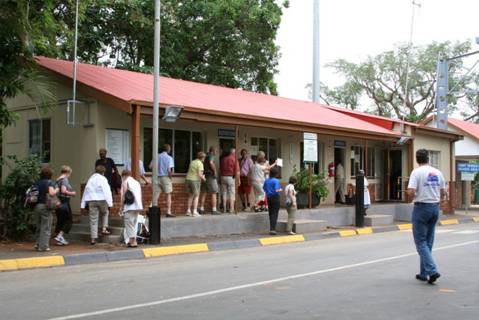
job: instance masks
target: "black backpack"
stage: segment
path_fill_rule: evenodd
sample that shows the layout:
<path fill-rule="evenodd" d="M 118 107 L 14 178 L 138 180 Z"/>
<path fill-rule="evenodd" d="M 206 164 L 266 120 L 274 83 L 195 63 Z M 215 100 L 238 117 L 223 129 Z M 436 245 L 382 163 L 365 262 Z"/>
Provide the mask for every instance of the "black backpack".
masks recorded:
<path fill-rule="evenodd" d="M 38 184 L 34 184 L 26 191 L 25 196 L 25 200 L 24 207 L 26 208 L 35 206 L 38 202 L 39 194 L 39 189 L 37 185 Z"/>

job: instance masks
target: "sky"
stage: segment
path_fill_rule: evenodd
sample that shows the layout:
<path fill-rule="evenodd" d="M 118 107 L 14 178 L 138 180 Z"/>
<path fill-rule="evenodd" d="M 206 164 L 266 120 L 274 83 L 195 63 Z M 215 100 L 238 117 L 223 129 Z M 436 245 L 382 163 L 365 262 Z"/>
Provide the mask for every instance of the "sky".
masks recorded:
<path fill-rule="evenodd" d="M 324 65 L 342 57 L 355 63 L 363 60 L 369 55 L 373 55 L 393 49 L 396 44 L 406 44 L 410 37 L 412 9 L 412 0 L 320 0 L 320 81 L 331 87 L 341 84 L 342 79 Z M 284 10 L 276 42 L 280 47 L 279 73 L 275 78 L 280 96 L 304 100 L 308 100 L 308 90 L 304 87 L 312 81 L 312 48 L 313 0 L 290 0 L 290 7 Z M 475 44 L 475 37 L 479 37 L 479 0 L 414 0 L 422 5 L 415 8 L 413 38 L 413 45 L 423 45 L 436 41 L 473 41 L 472 50 L 479 50 L 479 45 Z M 466 61 L 466 65 L 472 65 L 479 57 L 477 56 Z"/>

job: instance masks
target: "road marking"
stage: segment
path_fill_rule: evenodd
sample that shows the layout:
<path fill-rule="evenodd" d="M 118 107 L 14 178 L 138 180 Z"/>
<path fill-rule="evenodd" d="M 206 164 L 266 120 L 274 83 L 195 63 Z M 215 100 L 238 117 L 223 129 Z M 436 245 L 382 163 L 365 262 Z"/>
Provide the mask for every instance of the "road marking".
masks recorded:
<path fill-rule="evenodd" d="M 353 236 L 357 235 L 356 230 L 343 230 L 339 231 L 340 236 L 342 237 L 346 237 Z"/>
<path fill-rule="evenodd" d="M 210 251 L 206 243 L 199 243 L 197 244 L 183 245 L 166 247 L 148 248 L 143 249 L 143 253 L 146 258 L 156 257 L 170 255 L 188 253 Z"/>
<path fill-rule="evenodd" d="M 363 227 L 365 228 L 360 228 L 356 229 L 358 235 L 368 234 L 372 234 L 373 233 L 373 229 L 370 227 Z"/>
<path fill-rule="evenodd" d="M 302 235 L 291 235 L 291 236 L 271 237 L 265 238 L 261 238 L 259 239 L 260 243 L 264 246 L 271 245 L 289 243 L 297 242 L 301 242 L 305 241 L 304 236 Z"/>
<path fill-rule="evenodd" d="M 445 220 L 442 220 L 438 223 L 443 226 L 446 225 L 454 225 L 459 224 L 459 223 L 458 219 L 449 219 Z"/>
<path fill-rule="evenodd" d="M 475 234 L 479 233 L 479 230 L 464 230 L 462 231 L 457 231 L 453 233 L 457 234 L 461 234 L 464 235 Z"/>
<path fill-rule="evenodd" d="M 452 229 L 436 229 L 436 233 L 449 233 L 455 231 Z"/>
<path fill-rule="evenodd" d="M 403 231 L 404 230 L 411 230 L 412 228 L 412 224 L 400 224 L 396 226 L 400 229 L 399 230 Z"/>
<path fill-rule="evenodd" d="M 263 286 L 286 281 L 314 276 L 317 275 L 339 271 L 385 262 L 392 261 L 417 255 L 416 251 L 404 254 L 388 257 L 346 265 L 304 273 L 298 274 L 262 281 L 214 290 L 188 295 L 172 298 L 125 306 L 78 314 L 64 316 L 47 319 L 50 320 L 63 320 L 76 319 L 96 316 L 123 311 L 148 307 L 166 304 L 176 302 L 195 299 L 210 296 L 246 289 Z M 432 251 L 439 251 L 476 244 L 479 244 L 479 240 L 474 240 L 436 248 Z"/>

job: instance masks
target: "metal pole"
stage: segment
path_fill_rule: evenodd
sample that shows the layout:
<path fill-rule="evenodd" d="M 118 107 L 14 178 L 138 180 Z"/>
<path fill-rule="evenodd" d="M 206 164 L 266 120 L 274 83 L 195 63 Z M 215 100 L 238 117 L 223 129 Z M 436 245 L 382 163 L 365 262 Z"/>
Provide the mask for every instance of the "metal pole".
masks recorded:
<path fill-rule="evenodd" d="M 361 171 L 356 177 L 356 197 L 355 218 L 355 225 L 360 228 L 364 227 L 364 192 L 365 194 L 364 187 L 364 175 Z"/>
<path fill-rule="evenodd" d="M 77 71 L 77 46 L 78 34 L 79 12 L 79 0 L 76 0 L 75 17 L 75 23 L 74 42 L 73 65 L 73 87 L 72 89 L 73 93 L 72 100 L 72 104 L 68 103 L 67 108 L 67 125 L 75 125 L 76 93 Z M 70 118 L 72 119 L 70 123 Z"/>
<path fill-rule="evenodd" d="M 320 97 L 320 50 L 319 52 L 320 46 L 320 34 L 319 30 L 320 24 L 320 7 L 319 0 L 314 0 L 313 17 L 313 70 L 312 99 L 314 103 L 319 103 Z"/>
<path fill-rule="evenodd" d="M 160 53 L 160 10 L 161 0 L 155 0 L 155 10 L 154 33 L 154 72 L 153 105 L 153 135 L 152 160 L 153 164 L 152 173 L 152 182 L 153 194 L 157 195 L 156 191 L 158 187 L 158 150 L 159 116 L 159 89 Z M 158 199 L 152 198 L 152 206 L 149 211 L 150 241 L 152 244 L 156 244 L 160 242 L 161 235 L 160 234 L 161 230 L 160 211 L 158 205 Z"/>

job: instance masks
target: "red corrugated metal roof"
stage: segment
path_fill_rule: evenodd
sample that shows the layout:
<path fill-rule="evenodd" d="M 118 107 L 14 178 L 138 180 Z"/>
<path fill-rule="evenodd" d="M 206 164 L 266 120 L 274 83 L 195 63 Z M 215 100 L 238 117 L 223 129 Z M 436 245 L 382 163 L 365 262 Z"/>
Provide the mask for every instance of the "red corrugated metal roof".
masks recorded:
<path fill-rule="evenodd" d="M 290 99 L 269 95 L 176 79 L 161 77 L 160 82 L 160 103 L 183 106 L 187 109 L 200 109 L 205 111 L 277 120 L 298 122 L 314 126 L 354 130 L 384 135 L 400 135 L 379 124 L 375 124 L 328 108 L 322 105 L 305 101 Z M 139 102 L 152 103 L 153 97 L 153 75 L 80 63 L 77 67 L 77 81 L 89 87 L 129 103 Z M 58 74 L 72 78 L 72 62 L 42 57 L 37 57 L 39 65 Z"/>
<path fill-rule="evenodd" d="M 453 118 L 449 118 L 448 121 L 449 123 L 461 131 L 473 137 L 474 138 L 479 140 L 479 124 L 477 124 L 467 121 L 457 119 Z"/>

